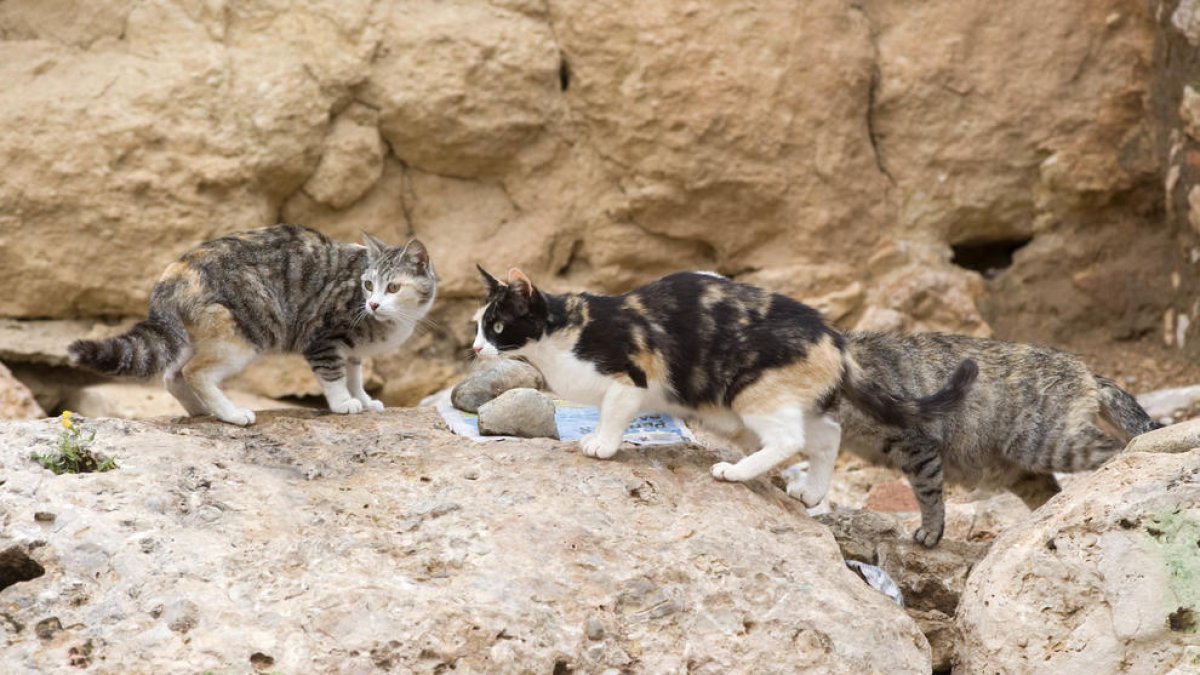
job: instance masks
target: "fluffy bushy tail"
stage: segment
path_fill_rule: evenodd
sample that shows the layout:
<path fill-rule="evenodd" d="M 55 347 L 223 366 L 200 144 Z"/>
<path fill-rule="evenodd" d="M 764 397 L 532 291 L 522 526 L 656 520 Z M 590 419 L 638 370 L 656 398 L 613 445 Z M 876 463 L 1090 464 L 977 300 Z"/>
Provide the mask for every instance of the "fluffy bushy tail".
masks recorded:
<path fill-rule="evenodd" d="M 77 340 L 68 347 L 71 363 L 101 373 L 120 376 L 148 377 L 163 371 L 178 358 L 188 344 L 187 333 L 177 316 L 152 312 L 149 318 L 136 324 L 125 334 L 104 340 Z"/>
<path fill-rule="evenodd" d="M 885 390 L 869 378 L 852 356 L 845 354 L 845 369 L 841 390 L 851 403 L 884 424 L 899 427 L 909 427 L 955 411 L 959 408 L 974 384 L 978 374 L 978 366 L 974 360 L 966 359 L 960 363 L 943 387 L 932 395 L 917 399 L 905 399 Z"/>
<path fill-rule="evenodd" d="M 1104 418 L 1130 437 L 1136 436 L 1164 426 L 1150 417 L 1132 395 L 1122 389 L 1112 380 L 1102 377 L 1096 377 L 1099 389 L 1101 412 Z"/>

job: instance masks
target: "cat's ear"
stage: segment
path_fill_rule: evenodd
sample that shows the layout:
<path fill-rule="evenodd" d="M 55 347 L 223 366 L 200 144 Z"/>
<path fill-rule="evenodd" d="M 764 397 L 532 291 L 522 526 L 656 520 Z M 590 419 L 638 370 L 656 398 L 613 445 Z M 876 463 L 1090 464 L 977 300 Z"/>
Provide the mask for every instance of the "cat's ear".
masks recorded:
<path fill-rule="evenodd" d="M 368 260 L 373 261 L 377 260 L 382 257 L 389 247 L 388 245 L 365 231 L 363 233 L 363 242 L 367 249 L 368 256 Z"/>
<path fill-rule="evenodd" d="M 531 298 L 535 291 L 532 283 L 525 274 L 515 267 L 510 269 L 508 277 L 508 284 L 510 289 L 518 295 L 527 299 Z"/>
<path fill-rule="evenodd" d="M 476 266 L 483 280 L 487 284 L 489 296 L 500 288 L 501 284 L 496 278 L 483 269 L 481 265 L 477 264 Z"/>
<path fill-rule="evenodd" d="M 417 239 L 412 239 L 406 246 L 402 255 L 403 259 L 417 268 L 419 274 L 425 274 L 429 266 L 429 256 L 426 247 Z"/>

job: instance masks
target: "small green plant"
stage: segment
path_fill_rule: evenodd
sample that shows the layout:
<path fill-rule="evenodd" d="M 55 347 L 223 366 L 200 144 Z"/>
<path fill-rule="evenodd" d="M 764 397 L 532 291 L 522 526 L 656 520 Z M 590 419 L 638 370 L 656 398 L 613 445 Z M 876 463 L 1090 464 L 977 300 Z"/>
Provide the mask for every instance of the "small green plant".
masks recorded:
<path fill-rule="evenodd" d="M 59 435 L 57 447 L 54 451 L 43 453 L 33 453 L 31 458 L 56 474 L 73 473 L 107 472 L 118 468 L 113 458 L 100 458 L 88 447 L 95 437 L 95 431 L 86 436 L 74 424 L 71 411 L 65 410 L 62 415 L 62 429 Z"/>

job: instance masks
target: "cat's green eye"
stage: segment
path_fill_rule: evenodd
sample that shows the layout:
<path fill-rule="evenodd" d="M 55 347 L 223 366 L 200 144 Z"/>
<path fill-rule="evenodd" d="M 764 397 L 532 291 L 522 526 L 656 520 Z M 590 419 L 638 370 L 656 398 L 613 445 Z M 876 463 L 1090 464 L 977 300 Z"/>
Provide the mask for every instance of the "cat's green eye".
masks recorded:
<path fill-rule="evenodd" d="M 499 334 L 503 333 L 504 325 L 502 322 L 497 321 L 493 324 L 492 328 L 494 333 Z"/>
<path fill-rule="evenodd" d="M 373 284 L 370 280 L 366 280 L 362 283 L 364 287 L 368 292 L 373 291 Z"/>
<path fill-rule="evenodd" d="M 386 289 L 388 294 L 394 294 L 399 290 L 401 285 L 398 283 L 394 282 L 388 284 Z"/>

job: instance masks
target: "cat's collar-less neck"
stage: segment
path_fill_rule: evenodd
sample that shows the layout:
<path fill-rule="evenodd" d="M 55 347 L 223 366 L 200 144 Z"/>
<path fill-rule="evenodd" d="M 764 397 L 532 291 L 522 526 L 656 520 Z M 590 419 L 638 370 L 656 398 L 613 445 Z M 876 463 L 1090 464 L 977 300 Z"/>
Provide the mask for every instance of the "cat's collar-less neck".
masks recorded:
<path fill-rule="evenodd" d="M 583 294 L 562 294 L 556 295 L 543 293 L 547 308 L 546 335 L 564 329 L 581 326 L 586 322 L 586 300 Z"/>

